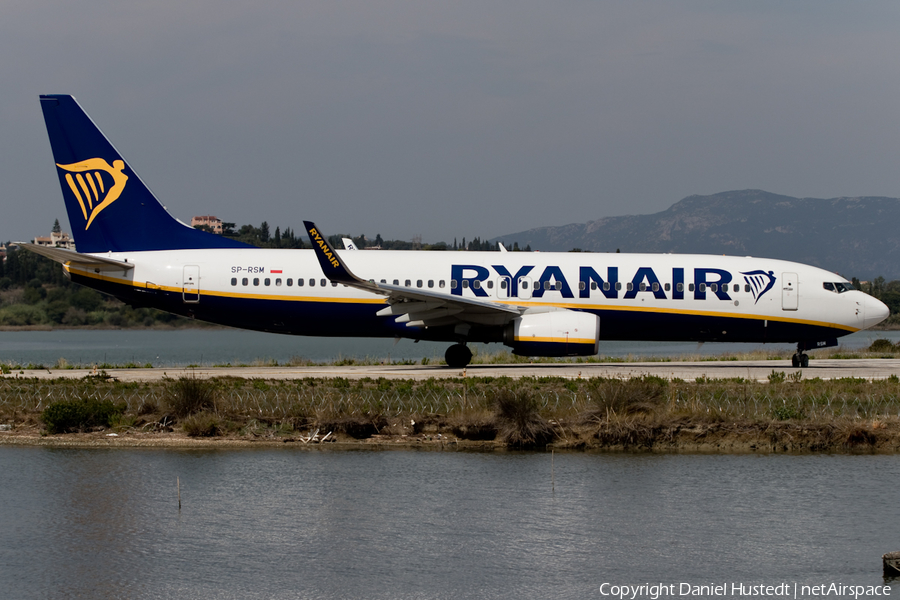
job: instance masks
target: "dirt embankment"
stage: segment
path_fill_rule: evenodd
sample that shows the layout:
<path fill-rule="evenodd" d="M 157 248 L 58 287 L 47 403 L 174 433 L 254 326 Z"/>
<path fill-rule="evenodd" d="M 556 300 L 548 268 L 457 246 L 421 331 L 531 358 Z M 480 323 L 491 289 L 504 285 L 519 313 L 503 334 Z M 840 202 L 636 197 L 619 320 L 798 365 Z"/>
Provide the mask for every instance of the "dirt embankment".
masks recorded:
<path fill-rule="evenodd" d="M 488 378 L 410 380 L 319 378 L 276 380 L 229 378 L 197 379 L 190 377 L 143 383 L 123 383 L 97 376 L 78 380 L 3 380 L 0 384 L 0 444 L 100 447 L 224 447 L 270 445 L 304 448 L 386 448 L 580 450 L 679 452 L 813 452 L 892 453 L 900 451 L 900 378 L 867 382 L 861 379 L 790 381 L 782 375 L 766 383 L 734 379 L 687 382 L 648 376 L 630 379 Z"/>
<path fill-rule="evenodd" d="M 759 453 L 900 453 L 900 421 L 837 421 L 830 423 L 699 422 L 688 419 L 667 423 L 639 421 L 589 424 L 551 423 L 552 439 L 543 444 L 511 444 L 495 428 L 483 425 L 467 428 L 435 416 L 419 433 L 398 423 L 388 426 L 385 431 L 354 437 L 344 432 L 316 430 L 288 433 L 262 432 L 251 434 L 244 432 L 223 433 L 212 436 L 194 436 L 177 427 L 170 431 L 127 430 L 99 428 L 94 431 L 49 435 L 41 425 L 22 423 L 14 429 L 0 432 L 0 445 L 107 448 L 152 447 L 208 448 L 230 448 L 270 446 L 302 448 L 359 449 L 411 448 L 415 449 L 496 451 L 510 449 L 596 451 Z"/>

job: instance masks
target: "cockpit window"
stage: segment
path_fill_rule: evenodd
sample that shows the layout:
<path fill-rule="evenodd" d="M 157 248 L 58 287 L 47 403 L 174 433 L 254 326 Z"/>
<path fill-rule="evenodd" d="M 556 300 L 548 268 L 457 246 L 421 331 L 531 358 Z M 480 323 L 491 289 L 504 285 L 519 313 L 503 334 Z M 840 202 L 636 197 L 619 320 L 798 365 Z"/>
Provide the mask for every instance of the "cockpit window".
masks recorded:
<path fill-rule="evenodd" d="M 841 293 L 849 291 L 853 291 L 855 289 L 850 282 L 824 282 L 822 287 L 826 290 L 831 291 L 837 293 Z"/>

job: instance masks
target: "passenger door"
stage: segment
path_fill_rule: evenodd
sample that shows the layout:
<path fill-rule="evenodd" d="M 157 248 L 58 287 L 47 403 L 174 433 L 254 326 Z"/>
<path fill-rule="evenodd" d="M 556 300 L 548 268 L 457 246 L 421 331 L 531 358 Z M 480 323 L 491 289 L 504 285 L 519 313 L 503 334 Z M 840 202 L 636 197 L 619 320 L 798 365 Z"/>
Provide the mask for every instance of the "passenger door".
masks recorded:
<path fill-rule="evenodd" d="M 183 301 L 186 303 L 198 303 L 200 298 L 199 277 L 199 266 L 190 265 L 183 268 Z"/>
<path fill-rule="evenodd" d="M 783 310 L 788 310 L 793 311 L 798 310 L 799 290 L 799 285 L 797 273 L 782 273 L 782 302 Z"/>

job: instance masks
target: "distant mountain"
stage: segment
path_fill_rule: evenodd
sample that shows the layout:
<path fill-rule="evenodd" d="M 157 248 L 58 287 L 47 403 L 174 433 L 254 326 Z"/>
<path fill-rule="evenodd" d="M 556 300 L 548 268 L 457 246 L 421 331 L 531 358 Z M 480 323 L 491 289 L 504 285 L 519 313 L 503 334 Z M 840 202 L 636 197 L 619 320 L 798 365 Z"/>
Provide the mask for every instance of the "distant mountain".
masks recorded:
<path fill-rule="evenodd" d="M 883 197 L 836 198 L 832 199 L 797 198 L 756 190 L 726 192 L 705 196 L 696 195 L 685 198 L 664 211 L 650 215 L 608 217 L 586 223 L 552 227 L 542 227 L 498 237 L 491 241 L 517 242 L 521 248 L 528 244 L 535 250 L 566 251 L 577 248 L 587 251 L 610 252 L 692 253 L 746 255 L 784 259 L 813 265 L 863 280 L 881 275 L 890 280 L 900 279 L 900 199 Z"/>

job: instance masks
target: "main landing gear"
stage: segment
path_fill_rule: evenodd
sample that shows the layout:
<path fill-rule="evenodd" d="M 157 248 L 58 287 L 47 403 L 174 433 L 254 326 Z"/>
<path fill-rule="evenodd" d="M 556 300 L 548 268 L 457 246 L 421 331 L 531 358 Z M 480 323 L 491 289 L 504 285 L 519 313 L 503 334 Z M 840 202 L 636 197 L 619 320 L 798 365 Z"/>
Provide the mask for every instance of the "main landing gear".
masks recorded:
<path fill-rule="evenodd" d="M 463 368 L 469 364 L 473 356 L 471 350 L 463 343 L 458 343 L 449 347 L 445 353 L 445 360 L 448 366 L 452 368 Z"/>
<path fill-rule="evenodd" d="M 796 353 L 792 357 L 792 368 L 809 368 L 809 357 L 803 351 L 801 344 L 798 344 L 798 348 Z"/>

